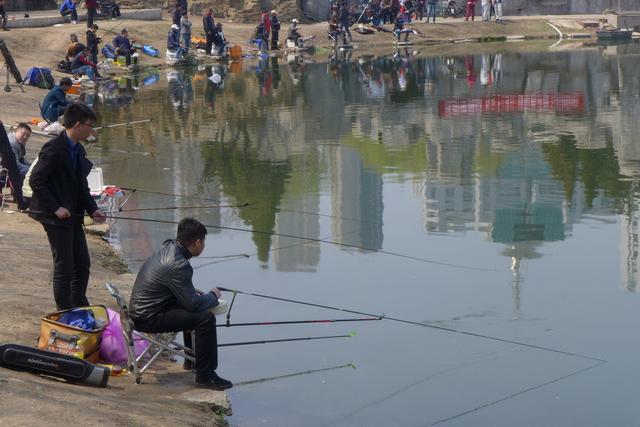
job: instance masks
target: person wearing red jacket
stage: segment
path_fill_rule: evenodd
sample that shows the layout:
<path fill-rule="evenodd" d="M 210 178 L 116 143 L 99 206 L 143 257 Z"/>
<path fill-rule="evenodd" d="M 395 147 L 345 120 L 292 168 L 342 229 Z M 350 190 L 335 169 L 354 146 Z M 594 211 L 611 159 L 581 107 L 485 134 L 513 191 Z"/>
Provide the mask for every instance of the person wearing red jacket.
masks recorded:
<path fill-rule="evenodd" d="M 260 24 L 262 24 L 264 29 L 264 34 L 268 42 L 269 38 L 271 31 L 271 18 L 267 10 L 263 8 L 260 18 Z M 268 43 L 267 44 L 267 49 L 268 47 Z"/>
<path fill-rule="evenodd" d="M 472 21 L 474 21 L 475 15 L 475 5 L 477 0 L 467 0 L 466 4 L 465 17 L 465 21 L 468 21 L 470 17 Z"/>
<path fill-rule="evenodd" d="M 85 0 L 85 5 L 87 9 L 87 28 L 91 28 L 93 24 L 94 20 L 96 16 L 97 4 L 97 0 Z"/>

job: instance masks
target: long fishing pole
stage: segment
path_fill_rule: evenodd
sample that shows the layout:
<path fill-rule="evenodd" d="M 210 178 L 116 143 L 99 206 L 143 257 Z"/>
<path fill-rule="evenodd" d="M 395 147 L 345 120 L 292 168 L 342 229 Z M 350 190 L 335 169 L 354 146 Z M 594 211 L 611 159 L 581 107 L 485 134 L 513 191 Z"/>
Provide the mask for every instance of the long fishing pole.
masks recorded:
<path fill-rule="evenodd" d="M 431 264 L 467 270 L 480 271 L 497 271 L 492 269 L 449 263 L 443 262 L 400 253 L 346 243 L 323 240 L 319 238 L 313 238 L 261 230 L 249 229 L 211 224 L 202 224 L 208 228 L 212 228 L 224 230 L 238 231 L 266 235 L 284 237 L 312 242 L 325 243 L 341 247 L 345 247 L 368 251 Z M 177 225 L 180 222 L 175 221 L 145 218 L 138 218 L 119 216 L 113 216 L 105 215 L 106 218 L 111 218 L 125 220 Z"/>
<path fill-rule="evenodd" d="M 204 209 L 227 208 L 240 208 L 245 207 L 250 205 L 246 203 L 241 205 L 218 205 L 196 206 L 177 206 L 161 207 L 141 208 L 137 208 L 129 209 L 119 208 L 114 210 L 104 211 L 105 214 L 109 213 L 128 212 L 154 211 L 172 210 L 189 209 Z"/>
<path fill-rule="evenodd" d="M 121 189 L 129 191 L 133 193 L 139 192 L 140 193 L 144 193 L 161 195 L 174 197 L 194 199 L 195 200 L 199 200 L 213 202 L 220 202 L 220 200 L 211 198 L 196 196 L 189 195 L 177 194 L 152 190 L 135 188 L 129 187 L 120 187 Z"/>
<path fill-rule="evenodd" d="M 298 372 L 276 376 L 245 381 L 234 383 L 235 387 L 239 386 L 265 382 L 275 380 L 298 376 L 321 372 L 325 372 L 333 370 L 348 368 L 356 369 L 356 366 L 352 363 L 348 363 L 342 365 L 325 368 L 315 369 Z"/>
<path fill-rule="evenodd" d="M 258 344 L 277 343 L 282 342 L 303 341 L 318 340 L 338 338 L 350 338 L 356 336 L 355 332 L 350 332 L 352 333 L 342 335 L 320 336 L 308 337 L 292 338 L 282 339 L 268 340 L 264 340 L 241 342 L 230 343 L 222 344 L 218 344 L 218 347 L 233 346 L 251 345 Z"/>
<path fill-rule="evenodd" d="M 309 324 L 332 323 L 346 322 L 369 321 L 374 321 L 381 320 L 381 317 L 369 317 L 365 318 L 356 318 L 334 319 L 303 320 L 289 321 L 271 321 L 259 322 L 241 323 L 221 324 L 215 325 L 218 327 L 249 326 L 264 326 L 279 325 L 302 324 Z"/>
<path fill-rule="evenodd" d="M 494 341 L 507 343 L 530 348 L 591 360 L 599 362 L 606 362 L 605 360 L 576 353 L 549 348 L 512 340 L 445 327 L 439 326 L 388 316 L 383 314 L 379 315 L 369 313 L 355 310 L 341 308 L 320 304 L 261 294 L 242 291 L 235 289 L 230 289 L 218 286 L 219 291 L 231 292 L 235 294 L 241 294 L 268 299 L 298 304 L 348 313 L 380 318 L 401 323 L 414 325 L 429 328 L 455 333 L 471 336 Z"/>

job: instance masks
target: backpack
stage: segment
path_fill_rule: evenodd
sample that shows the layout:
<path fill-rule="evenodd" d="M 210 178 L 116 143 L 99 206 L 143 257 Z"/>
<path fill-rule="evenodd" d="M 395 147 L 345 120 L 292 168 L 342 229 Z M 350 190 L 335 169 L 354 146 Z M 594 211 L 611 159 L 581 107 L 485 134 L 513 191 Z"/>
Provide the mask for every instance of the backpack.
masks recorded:
<path fill-rule="evenodd" d="M 25 77 L 24 82 L 32 86 L 36 86 L 43 89 L 51 89 L 55 86 L 55 82 L 50 69 L 46 68 L 35 67 L 31 67 L 27 72 Z"/>

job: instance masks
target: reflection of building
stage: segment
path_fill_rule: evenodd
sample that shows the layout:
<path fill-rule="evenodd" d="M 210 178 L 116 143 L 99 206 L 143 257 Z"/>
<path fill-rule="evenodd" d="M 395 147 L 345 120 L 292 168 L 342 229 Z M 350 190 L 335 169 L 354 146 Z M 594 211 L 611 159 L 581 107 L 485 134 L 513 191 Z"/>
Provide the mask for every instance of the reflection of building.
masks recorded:
<path fill-rule="evenodd" d="M 383 201 L 382 196 L 383 184 L 382 177 L 379 173 L 365 167 L 362 159 L 359 153 L 349 148 L 339 148 L 333 162 L 332 181 L 333 211 L 334 218 L 332 228 L 334 240 L 343 244 L 374 249 L 381 249 L 383 241 Z"/>

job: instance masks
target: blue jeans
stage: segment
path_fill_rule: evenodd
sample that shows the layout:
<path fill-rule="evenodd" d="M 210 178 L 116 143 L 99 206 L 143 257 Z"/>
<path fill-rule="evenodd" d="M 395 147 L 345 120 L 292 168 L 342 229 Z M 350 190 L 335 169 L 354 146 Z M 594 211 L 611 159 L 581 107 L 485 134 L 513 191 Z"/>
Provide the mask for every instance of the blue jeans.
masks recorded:
<path fill-rule="evenodd" d="M 188 53 L 190 47 L 191 41 L 191 34 L 189 33 L 187 34 L 182 34 L 183 41 L 185 53 Z"/>
<path fill-rule="evenodd" d="M 433 4 L 429 3 L 427 7 L 427 23 L 429 22 L 429 18 L 432 17 L 433 17 L 433 23 L 437 22 L 436 21 L 436 4 Z"/>
<path fill-rule="evenodd" d="M 84 65 L 80 67 L 72 70 L 72 73 L 77 75 L 81 75 L 86 74 L 90 80 L 94 80 L 94 71 L 92 67 L 88 65 Z"/>
<path fill-rule="evenodd" d="M 78 21 L 78 16 L 77 11 L 74 7 L 74 9 L 64 9 L 63 11 L 59 11 L 62 16 L 72 15 L 71 16 L 72 21 Z"/>

